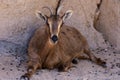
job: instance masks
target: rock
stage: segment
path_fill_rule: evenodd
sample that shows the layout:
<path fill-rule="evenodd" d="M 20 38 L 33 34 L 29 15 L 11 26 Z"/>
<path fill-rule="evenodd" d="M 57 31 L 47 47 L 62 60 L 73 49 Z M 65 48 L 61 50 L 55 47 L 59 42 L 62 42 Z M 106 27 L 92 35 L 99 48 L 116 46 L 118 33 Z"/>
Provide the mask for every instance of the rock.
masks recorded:
<path fill-rule="evenodd" d="M 47 6 L 55 8 L 57 0 L 48 1 L 46 0 L 16 0 L 18 1 L 14 0 L 10 1 L 9 0 L 7 1 L 0 1 L 0 21 L 0 26 L 1 24 L 0 31 L 0 40 L 6 40 L 9 42 L 16 43 L 14 44 L 19 44 L 23 46 L 27 46 L 28 43 L 30 38 L 33 34 L 36 28 L 37 28 L 44 24 L 45 23 L 41 20 L 43 19 L 38 19 L 35 14 L 35 11 L 38 10 L 39 10 L 48 15 L 49 15 L 47 11 L 42 9 L 43 6 Z M 59 15 L 63 15 L 65 11 L 70 9 L 74 11 L 74 13 L 70 20 L 65 23 L 66 24 L 76 27 L 77 29 L 81 31 L 82 34 L 86 37 L 91 48 L 104 47 L 105 44 L 102 44 L 104 41 L 102 34 L 95 30 L 93 26 L 94 15 L 96 8 L 96 7 L 99 2 L 99 0 L 75 0 L 67 1 L 69 0 L 64 0 L 63 5 L 63 9 L 62 7 L 61 14 Z"/>
<path fill-rule="evenodd" d="M 109 42 L 117 47 L 117 48 L 115 49 L 120 50 L 120 35 L 119 37 L 120 29 L 120 0 L 102 0 L 102 2 L 100 10 L 100 14 L 96 29 L 101 32 L 104 36 L 104 38 L 108 40 Z"/>

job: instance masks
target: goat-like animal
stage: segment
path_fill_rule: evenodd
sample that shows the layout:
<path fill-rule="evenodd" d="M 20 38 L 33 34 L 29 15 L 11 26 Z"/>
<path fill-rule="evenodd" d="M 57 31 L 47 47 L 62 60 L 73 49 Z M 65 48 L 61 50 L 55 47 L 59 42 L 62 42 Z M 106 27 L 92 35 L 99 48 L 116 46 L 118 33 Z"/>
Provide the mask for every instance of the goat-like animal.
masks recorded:
<path fill-rule="evenodd" d="M 98 58 L 94 55 L 93 54 L 90 50 L 87 42 L 85 38 L 78 30 L 73 27 L 68 26 L 64 24 L 65 20 L 69 18 L 72 14 L 72 10 L 68 10 L 62 17 L 59 15 L 58 14 L 60 10 L 59 10 L 60 8 L 61 0 L 59 0 L 58 3 L 58 4 L 54 13 L 51 10 L 51 14 L 49 17 L 40 12 L 37 12 L 38 17 L 39 17 L 46 21 L 46 24 L 38 29 L 37 29 L 35 33 L 31 39 L 30 43 L 29 44 L 28 51 L 29 59 L 28 64 L 28 68 L 27 73 L 22 76 L 21 75 L 21 80 L 29 80 L 30 77 L 35 73 L 37 69 L 47 68 L 48 69 L 58 68 L 58 70 L 62 71 L 66 71 L 73 65 L 71 65 L 73 60 L 76 58 L 81 59 L 81 58 L 85 58 L 90 60 L 104 67 L 106 63 L 99 58 Z M 88 56 L 86 57 L 81 55 L 86 54 Z"/>

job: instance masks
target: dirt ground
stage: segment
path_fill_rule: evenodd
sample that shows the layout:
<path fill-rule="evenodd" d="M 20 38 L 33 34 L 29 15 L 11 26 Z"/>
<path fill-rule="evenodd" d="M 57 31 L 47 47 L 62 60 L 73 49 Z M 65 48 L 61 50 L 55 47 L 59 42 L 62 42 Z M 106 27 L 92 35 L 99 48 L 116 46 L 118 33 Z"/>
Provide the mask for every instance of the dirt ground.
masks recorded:
<path fill-rule="evenodd" d="M 67 72 L 58 72 L 57 69 L 51 70 L 43 69 L 36 72 L 31 79 L 32 80 L 119 80 L 120 78 L 120 53 L 116 52 L 116 51 L 112 45 L 107 44 L 107 47 L 103 49 L 104 48 L 98 48 L 94 50 L 92 50 L 96 56 L 101 58 L 107 62 L 107 67 L 106 69 L 91 62 L 86 60 L 80 60 L 78 64 L 74 66 L 77 66 L 73 68 L 72 68 Z M 0 51 L 1 49 L 0 58 L 0 80 L 19 80 L 20 76 L 26 72 L 26 61 L 27 63 L 26 51 L 23 50 L 26 50 L 19 45 L 15 44 L 5 41 L 1 42 L 0 43 Z M 16 46 L 15 48 L 12 46 Z M 4 46 L 4 50 L 3 48 Z"/>

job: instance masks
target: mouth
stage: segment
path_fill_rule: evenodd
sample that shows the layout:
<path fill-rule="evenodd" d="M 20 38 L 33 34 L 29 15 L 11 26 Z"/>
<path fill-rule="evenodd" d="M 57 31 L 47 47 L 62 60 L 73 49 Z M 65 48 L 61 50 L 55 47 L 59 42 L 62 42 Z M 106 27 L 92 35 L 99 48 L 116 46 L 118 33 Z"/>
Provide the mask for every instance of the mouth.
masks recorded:
<path fill-rule="evenodd" d="M 53 45 L 57 44 L 58 41 L 54 42 L 53 40 L 49 39 L 50 43 Z"/>

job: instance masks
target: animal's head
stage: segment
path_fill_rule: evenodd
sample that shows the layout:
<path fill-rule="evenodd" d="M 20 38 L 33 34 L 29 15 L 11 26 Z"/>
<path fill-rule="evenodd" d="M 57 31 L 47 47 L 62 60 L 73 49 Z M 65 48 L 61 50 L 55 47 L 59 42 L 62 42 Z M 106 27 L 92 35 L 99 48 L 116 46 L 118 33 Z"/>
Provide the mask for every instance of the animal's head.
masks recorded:
<path fill-rule="evenodd" d="M 55 11 L 54 14 L 51 9 L 47 7 L 43 7 L 46 8 L 50 11 L 50 14 L 51 12 L 50 16 L 48 16 L 44 14 L 39 11 L 38 10 L 37 15 L 38 17 L 43 19 L 46 23 L 49 29 L 50 36 L 49 37 L 50 41 L 52 44 L 56 44 L 59 40 L 59 34 L 62 26 L 65 21 L 66 20 L 70 18 L 72 14 L 72 10 L 70 10 L 66 11 L 61 17 L 59 14 L 61 7 L 60 8 L 61 0 L 59 0 Z"/>

